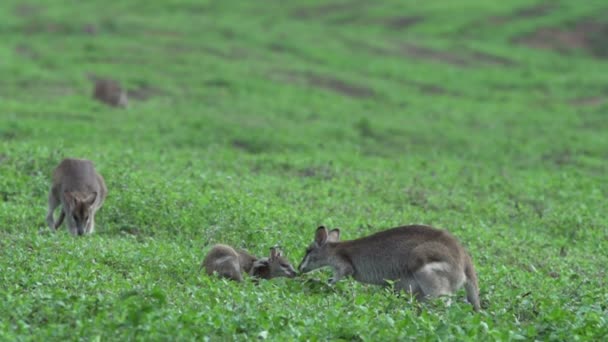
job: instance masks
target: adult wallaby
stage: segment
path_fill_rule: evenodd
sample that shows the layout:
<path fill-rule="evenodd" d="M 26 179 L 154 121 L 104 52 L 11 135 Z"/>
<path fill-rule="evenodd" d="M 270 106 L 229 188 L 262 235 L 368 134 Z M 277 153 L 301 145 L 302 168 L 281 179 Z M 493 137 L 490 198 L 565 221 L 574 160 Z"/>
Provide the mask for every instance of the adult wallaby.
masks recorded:
<path fill-rule="evenodd" d="M 127 92 L 121 88 L 118 82 L 109 79 L 105 79 L 95 78 L 95 87 L 93 93 L 93 97 L 98 100 L 111 106 L 118 107 L 127 107 L 128 103 Z"/>
<path fill-rule="evenodd" d="M 287 277 L 291 278 L 295 277 L 296 273 L 295 269 L 283 255 L 281 251 L 276 247 L 271 248 L 269 258 L 258 258 L 241 249 L 235 249 L 229 246 L 221 244 L 216 244 L 209 252 L 205 258 L 201 266 L 205 268 L 208 275 L 216 273 L 220 276 L 239 282 L 243 280 L 243 273 L 247 273 L 256 278 L 269 279 L 277 277 Z"/>
<path fill-rule="evenodd" d="M 333 276 L 329 283 L 334 284 L 343 277 L 350 276 L 360 282 L 379 285 L 385 285 L 389 281 L 393 282 L 395 289 L 409 292 L 420 298 L 452 294 L 464 285 L 468 300 L 477 312 L 480 308 L 477 276 L 471 258 L 455 237 L 446 231 L 422 225 L 413 225 L 389 229 L 359 239 L 340 242 L 340 229 L 328 231 L 323 225 L 317 228 L 314 241 L 307 249 L 304 257 L 298 269 L 304 273 L 326 266 L 333 267 Z"/>
<path fill-rule="evenodd" d="M 48 225 L 54 232 L 63 222 L 67 215 L 67 224 L 71 233 L 75 235 L 82 235 L 94 232 L 94 217 L 97 210 L 102 206 L 107 194 L 107 189 L 103 177 L 96 171 L 92 162 L 88 160 L 65 158 L 57 167 L 54 171 L 51 187 L 48 200 L 48 211 L 46 219 Z M 60 215 L 57 221 L 54 220 L 53 214 L 55 210 L 60 205 L 62 206 Z"/>

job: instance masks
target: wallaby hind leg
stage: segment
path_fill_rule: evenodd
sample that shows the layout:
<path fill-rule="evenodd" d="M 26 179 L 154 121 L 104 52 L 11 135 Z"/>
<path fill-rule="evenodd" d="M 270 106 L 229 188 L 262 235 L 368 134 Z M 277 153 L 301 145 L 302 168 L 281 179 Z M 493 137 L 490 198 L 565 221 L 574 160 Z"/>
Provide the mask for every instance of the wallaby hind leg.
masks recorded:
<path fill-rule="evenodd" d="M 240 270 L 240 266 L 238 262 L 233 260 L 227 260 L 219 263 L 222 264 L 221 269 L 219 273 L 220 276 L 226 278 L 239 282 L 244 281 Z"/>
<path fill-rule="evenodd" d="M 91 216 L 90 220 L 90 224 L 87 228 L 86 233 L 89 234 L 94 232 L 95 224 L 95 220 L 94 222 L 95 216 L 94 218 L 94 213 L 92 213 Z"/>
<path fill-rule="evenodd" d="M 424 266 L 413 274 L 420 288 L 420 295 L 424 297 L 435 297 L 452 294 L 452 287 L 451 280 L 449 276 L 450 265 L 444 262 L 436 262 L 434 263 L 430 263 Z"/>
<path fill-rule="evenodd" d="M 56 194 L 55 189 L 51 189 L 48 200 L 48 210 L 47 214 L 46 219 L 47 224 L 52 231 L 56 230 L 59 225 L 63 220 L 61 216 L 62 215 L 64 215 L 63 210 L 62 210 L 59 220 L 58 219 L 59 224 L 55 223 L 53 215 L 55 210 L 61 203 L 60 204 L 60 200 Z"/>

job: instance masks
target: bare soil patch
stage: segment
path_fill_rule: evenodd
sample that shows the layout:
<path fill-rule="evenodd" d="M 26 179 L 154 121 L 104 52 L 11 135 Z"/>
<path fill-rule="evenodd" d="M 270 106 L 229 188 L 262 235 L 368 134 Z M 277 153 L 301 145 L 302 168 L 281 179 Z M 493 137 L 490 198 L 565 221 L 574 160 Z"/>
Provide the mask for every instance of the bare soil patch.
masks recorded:
<path fill-rule="evenodd" d="M 489 18 L 489 22 L 493 24 L 499 25 L 506 24 L 513 21 L 523 19 L 531 19 L 540 17 L 545 16 L 549 14 L 554 11 L 557 7 L 556 5 L 548 2 L 528 7 L 524 7 L 516 10 L 510 14 L 506 15 L 498 16 L 494 16 Z"/>
<path fill-rule="evenodd" d="M 20 44 L 15 47 L 15 51 L 18 55 L 31 59 L 37 59 L 39 58 L 39 54 L 33 50 L 30 46 L 22 44 Z"/>
<path fill-rule="evenodd" d="M 336 176 L 332 169 L 330 165 L 324 165 L 322 166 L 313 166 L 304 168 L 297 171 L 297 175 L 303 178 L 317 178 L 325 180 L 330 180 Z"/>
<path fill-rule="evenodd" d="M 401 47 L 402 53 L 406 56 L 421 59 L 430 60 L 446 64 L 463 67 L 475 67 L 484 64 L 490 65 L 511 66 L 515 65 L 515 62 L 507 58 L 473 50 L 465 47 L 455 47 L 452 52 L 425 47 L 420 45 L 406 44 Z"/>
<path fill-rule="evenodd" d="M 374 96 L 374 92 L 372 89 L 359 85 L 352 84 L 342 80 L 330 77 L 326 75 L 321 75 L 307 74 L 306 78 L 309 83 L 317 87 L 327 89 L 350 97 L 359 98 L 368 98 Z"/>
<path fill-rule="evenodd" d="M 420 16 L 401 16 L 399 17 L 390 18 L 384 21 L 385 26 L 391 29 L 398 30 L 402 30 L 419 23 L 425 19 Z"/>
<path fill-rule="evenodd" d="M 351 10 L 362 11 L 366 7 L 370 6 L 373 2 L 363 1 L 346 1 L 340 2 L 327 4 L 318 6 L 306 7 L 297 9 L 292 12 L 292 16 L 299 19 L 314 19 L 332 14 L 350 11 Z"/>
<path fill-rule="evenodd" d="M 567 53 L 576 50 L 583 50 L 598 58 L 608 58 L 608 22 L 602 22 L 592 19 L 584 19 L 573 24 L 562 27 L 542 27 L 538 29 L 530 34 L 518 37 L 514 39 L 514 43 L 525 45 L 533 48 L 550 50 L 562 53 Z"/>
<path fill-rule="evenodd" d="M 602 97 L 598 96 L 596 97 L 591 97 L 577 98 L 569 101 L 570 104 L 574 106 L 579 106 L 583 107 L 588 106 L 598 106 L 606 102 L 607 97 Z"/>
<path fill-rule="evenodd" d="M 405 56 L 412 57 L 419 59 L 431 60 L 447 64 L 458 66 L 469 66 L 470 62 L 465 58 L 456 54 L 451 53 L 433 49 L 426 47 L 418 45 L 409 44 L 405 44 L 400 49 Z"/>
<path fill-rule="evenodd" d="M 296 48 L 286 45 L 280 42 L 274 42 L 270 44 L 269 43 L 268 48 L 273 52 L 281 54 L 291 55 L 305 61 L 318 64 L 322 64 L 322 61 L 316 58 L 308 56 L 304 53 Z"/>
<path fill-rule="evenodd" d="M 353 50 L 359 52 L 363 50 L 372 54 L 380 56 L 405 57 L 410 58 L 427 60 L 462 67 L 473 67 L 485 64 L 489 65 L 512 66 L 517 64 L 513 61 L 504 57 L 498 56 L 464 47 L 455 47 L 449 51 L 441 50 L 411 43 L 400 44 L 390 47 L 380 47 L 372 45 L 368 43 L 347 38 L 343 38 L 344 43 Z"/>
<path fill-rule="evenodd" d="M 273 78 L 298 84 L 303 83 L 315 87 L 331 91 L 346 96 L 354 98 L 369 98 L 374 96 L 375 92 L 370 88 L 360 85 L 355 84 L 326 75 L 322 75 L 309 72 L 298 72 L 288 71 L 286 72 L 277 72 Z"/>
<path fill-rule="evenodd" d="M 468 50 L 468 54 L 470 58 L 478 62 L 489 64 L 492 64 L 506 66 L 513 66 L 517 64 L 515 62 L 507 58 L 490 54 L 483 52 L 478 51 Z"/>
<path fill-rule="evenodd" d="M 14 13 L 18 16 L 23 17 L 27 17 L 36 16 L 42 13 L 42 7 L 29 3 L 21 3 L 14 7 Z"/>
<path fill-rule="evenodd" d="M 160 96 L 164 94 L 160 89 L 147 85 L 142 85 L 137 88 L 127 90 L 127 94 L 129 99 L 133 99 L 137 100 L 144 101 L 156 96 Z"/>
<path fill-rule="evenodd" d="M 460 96 L 461 94 L 452 90 L 448 90 L 436 84 L 420 82 L 418 81 L 406 80 L 401 82 L 402 83 L 407 86 L 415 87 L 417 89 L 422 93 L 426 95 L 445 95 Z"/>

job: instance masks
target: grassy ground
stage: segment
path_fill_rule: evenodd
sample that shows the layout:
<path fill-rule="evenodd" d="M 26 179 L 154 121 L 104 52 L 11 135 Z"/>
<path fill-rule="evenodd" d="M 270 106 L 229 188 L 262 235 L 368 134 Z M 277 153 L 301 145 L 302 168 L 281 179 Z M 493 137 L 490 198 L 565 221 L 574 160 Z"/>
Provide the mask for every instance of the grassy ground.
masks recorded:
<path fill-rule="evenodd" d="M 608 335 L 606 270 L 608 239 L 608 74 L 607 5 L 599 1 L 424 1 L 207 2 L 203 1 L 40 1 L 27 3 L 7 0 L 0 2 L 0 232 L 0 340 L 239 340 L 258 337 L 274 340 L 549 340 L 599 340 Z M 197 267 L 211 244 L 223 242 L 265 255 L 272 244 L 281 244 L 292 263 L 298 264 L 318 224 L 341 228 L 345 240 L 407 223 L 424 223 L 448 229 L 461 239 L 473 255 L 480 278 L 483 312 L 476 314 L 460 299 L 449 308 L 440 300 L 423 305 L 385 290 L 345 280 L 333 288 L 324 285 L 330 272 L 318 272 L 295 279 L 236 284 L 204 276 Z M 63 229 L 53 236 L 43 224 L 51 171 L 64 155 L 92 159 L 107 181 L 109 197 L 97 217 L 97 233 L 76 239 Z M 91 75 L 113 78 L 130 90 L 129 109 L 114 109 L 92 99 Z"/>

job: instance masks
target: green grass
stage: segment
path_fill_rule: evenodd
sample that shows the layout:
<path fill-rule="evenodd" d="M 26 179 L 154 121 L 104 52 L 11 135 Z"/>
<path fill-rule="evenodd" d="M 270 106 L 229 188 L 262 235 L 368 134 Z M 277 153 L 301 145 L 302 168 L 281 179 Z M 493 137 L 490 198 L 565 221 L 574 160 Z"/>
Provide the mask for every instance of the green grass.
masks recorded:
<path fill-rule="evenodd" d="M 520 14 L 540 4 L 532 1 L 426 1 L 325 2 L 147 1 L 113 2 L 45 0 L 26 5 L 19 1 L 0 2 L 0 241 L 0 340 L 241 340 L 258 337 L 273 340 L 600 340 L 608 335 L 606 270 L 608 241 L 608 60 L 600 56 L 597 33 L 582 46 L 559 52 L 522 45 L 517 40 L 544 26 L 569 30 L 583 19 L 607 17 L 608 5 L 599 2 L 552 1 L 546 10 Z M 325 285 L 330 272 L 313 273 L 297 278 L 237 284 L 205 276 L 198 267 L 210 245 L 222 242 L 263 255 L 278 243 L 296 266 L 319 224 L 341 228 L 343 239 L 356 238 L 383 229 L 410 223 L 424 223 L 451 230 L 469 249 L 479 273 L 483 311 L 475 314 L 461 298 L 448 308 L 441 299 L 424 304 L 346 279 L 333 288 Z M 110 193 L 97 218 L 97 233 L 83 238 L 72 237 L 65 228 L 51 235 L 44 223 L 51 171 L 64 156 L 91 158 L 105 178 Z M 115 109 L 92 100 L 90 74 L 116 79 L 129 89 L 150 92 L 146 100 L 131 100 L 128 110 Z M 418 21 L 407 27 L 395 27 L 416 16 Z"/>

